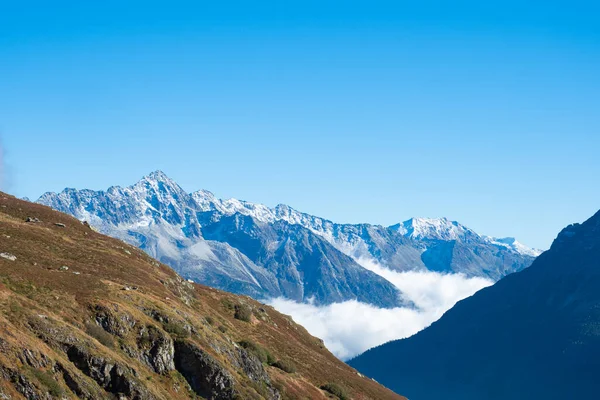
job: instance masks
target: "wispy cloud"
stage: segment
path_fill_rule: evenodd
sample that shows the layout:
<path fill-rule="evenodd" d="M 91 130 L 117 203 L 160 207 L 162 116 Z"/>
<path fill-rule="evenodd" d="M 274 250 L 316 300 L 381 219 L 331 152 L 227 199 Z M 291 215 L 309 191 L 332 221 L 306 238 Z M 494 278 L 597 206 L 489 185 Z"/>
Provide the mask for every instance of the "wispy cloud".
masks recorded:
<path fill-rule="evenodd" d="M 392 340 L 408 337 L 423 329 L 439 318 L 460 300 L 493 283 L 483 278 L 468 278 L 461 274 L 444 274 L 433 272 L 398 272 L 387 269 L 369 260 L 358 260 L 366 268 L 384 277 L 397 287 L 406 301 L 414 304 L 414 308 L 405 307 L 389 309 L 378 308 L 358 301 L 348 301 L 319 307 L 313 304 L 299 303 L 283 298 L 277 298 L 266 301 L 279 311 L 292 316 L 294 320 L 304 326 L 311 334 L 324 340 L 326 346 L 338 357 L 345 360 L 361 353 L 370 348 Z"/>

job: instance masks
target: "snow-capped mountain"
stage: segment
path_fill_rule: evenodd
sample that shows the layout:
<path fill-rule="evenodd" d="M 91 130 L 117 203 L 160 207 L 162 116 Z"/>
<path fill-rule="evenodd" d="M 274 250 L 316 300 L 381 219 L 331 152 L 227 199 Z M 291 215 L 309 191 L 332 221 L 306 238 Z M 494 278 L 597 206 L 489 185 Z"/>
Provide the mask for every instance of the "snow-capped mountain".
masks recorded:
<path fill-rule="evenodd" d="M 451 221 L 446 218 L 412 218 L 389 228 L 396 230 L 403 235 L 416 240 L 438 240 L 449 241 L 458 240 L 463 241 L 476 240 L 481 237 L 477 233 L 455 221 Z"/>
<path fill-rule="evenodd" d="M 544 251 L 537 249 L 529 248 L 518 241 L 514 238 L 510 237 L 502 238 L 497 238 L 486 236 L 484 236 L 485 239 L 490 241 L 490 243 L 501 246 L 504 246 L 511 249 L 516 252 L 527 256 L 536 257 L 540 255 Z"/>
<path fill-rule="evenodd" d="M 417 218 L 389 227 L 366 224 L 339 224 L 295 210 L 287 205 L 267 206 L 234 199 L 221 200 L 209 191 L 202 190 L 189 194 L 161 171 L 155 171 L 128 188 L 112 187 L 105 191 L 66 189 L 60 193 L 45 193 L 38 202 L 87 221 L 102 232 L 132 243 L 174 268 L 185 277 L 219 288 L 260 298 L 282 296 L 299 301 L 314 301 L 321 304 L 357 299 L 378 306 L 391 307 L 401 304 L 399 293 L 390 282 L 363 267 L 373 263 L 398 271 L 423 270 L 460 273 L 497 280 L 506 275 L 527 267 L 538 253 L 513 240 L 491 238 L 480 235 L 456 222 L 445 219 L 429 219 Z"/>

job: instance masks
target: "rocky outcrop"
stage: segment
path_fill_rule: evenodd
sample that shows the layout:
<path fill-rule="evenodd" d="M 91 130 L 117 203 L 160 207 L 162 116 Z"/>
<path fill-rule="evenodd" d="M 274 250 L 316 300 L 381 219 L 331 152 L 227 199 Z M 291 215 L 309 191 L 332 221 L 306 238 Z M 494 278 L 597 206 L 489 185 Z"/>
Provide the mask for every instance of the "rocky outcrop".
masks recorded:
<path fill-rule="evenodd" d="M 92 355 L 87 349 L 77 346 L 71 346 L 66 352 L 69 359 L 74 365 L 86 375 L 92 378 L 100 386 L 110 393 L 117 395 L 124 395 L 129 398 L 138 400 L 155 399 L 143 385 L 134 377 L 135 371 L 108 358 L 100 356 Z"/>
<path fill-rule="evenodd" d="M 174 347 L 173 340 L 160 329 L 152 325 L 148 325 L 140 330 L 138 338 L 139 359 L 153 368 L 155 372 L 162 374 L 175 369 L 174 358 Z"/>
<path fill-rule="evenodd" d="M 252 381 L 257 382 L 263 382 L 270 383 L 270 379 L 264 368 L 262 363 L 257 357 L 250 353 L 246 350 L 242 348 L 238 348 L 237 353 L 233 361 L 235 365 L 243 371 Z"/>
<path fill-rule="evenodd" d="M 243 348 L 237 348 L 232 363 L 234 365 L 242 371 L 251 380 L 262 385 L 264 389 L 264 395 L 270 400 L 280 400 L 281 398 L 279 391 L 272 386 L 270 378 L 261 361 L 254 355 Z"/>
<path fill-rule="evenodd" d="M 202 397 L 212 400 L 224 400 L 233 399 L 235 392 L 234 388 L 235 382 L 232 376 L 216 359 L 196 345 L 188 341 L 175 341 L 175 364 L 176 368 L 186 379 L 195 393 Z"/>
<path fill-rule="evenodd" d="M 135 319 L 128 313 L 120 311 L 118 305 L 105 306 L 103 305 L 96 305 L 94 310 L 96 322 L 107 332 L 120 337 L 124 337 L 133 329 L 136 324 Z"/>
<path fill-rule="evenodd" d="M 16 370 L 10 368 L 0 367 L 0 378 L 7 381 L 11 382 L 16 390 L 28 400 L 51 400 L 52 398 L 50 394 L 39 389 L 28 377 Z"/>
<path fill-rule="evenodd" d="M 64 352 L 71 363 L 84 374 L 93 380 L 106 391 L 115 395 L 124 395 L 131 399 L 142 400 L 156 399 L 136 378 L 137 372 L 131 368 L 105 355 L 90 342 L 78 336 L 66 327 L 56 324 L 52 320 L 45 318 L 31 318 L 28 322 L 31 330 L 41 339 L 56 350 Z"/>
<path fill-rule="evenodd" d="M 106 398 L 106 393 L 91 380 L 86 378 L 80 373 L 74 371 L 61 363 L 57 363 L 55 369 L 60 373 L 67 386 L 79 399 L 88 400 L 94 400 Z"/>

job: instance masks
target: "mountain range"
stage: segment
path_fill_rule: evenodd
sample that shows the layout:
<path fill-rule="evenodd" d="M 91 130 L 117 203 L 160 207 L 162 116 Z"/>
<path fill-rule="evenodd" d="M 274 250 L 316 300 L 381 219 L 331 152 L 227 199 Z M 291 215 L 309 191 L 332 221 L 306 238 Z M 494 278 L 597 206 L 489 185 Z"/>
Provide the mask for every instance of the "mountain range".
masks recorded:
<path fill-rule="evenodd" d="M 389 227 L 367 224 L 341 224 L 300 212 L 286 205 L 278 205 L 274 208 L 235 199 L 222 200 L 204 189 L 189 194 L 161 171 L 155 171 L 129 187 L 111 187 L 105 191 L 66 189 L 60 193 L 45 193 L 37 202 L 86 221 L 101 232 L 138 246 L 150 255 L 171 266 L 185 278 L 231 292 L 249 295 L 258 299 L 280 297 L 319 304 L 329 304 L 353 299 L 380 307 L 393 307 L 406 305 L 396 287 L 368 267 L 374 264 L 395 271 L 431 271 L 463 274 L 468 277 L 481 277 L 496 281 L 505 276 L 528 267 L 540 252 L 525 246 L 512 238 L 494 238 L 483 236 L 456 222 L 445 219 L 414 218 Z"/>
<path fill-rule="evenodd" d="M 586 222 L 569 226 L 560 232 L 549 250 L 540 255 L 529 268 L 506 277 L 495 284 L 460 302 L 430 327 L 407 339 L 390 342 L 375 348 L 350 361 L 350 365 L 394 390 L 400 390 L 411 399 L 422 400 L 448 399 L 453 400 L 548 399 L 596 399 L 600 390 L 598 375 L 600 368 L 600 211 Z"/>

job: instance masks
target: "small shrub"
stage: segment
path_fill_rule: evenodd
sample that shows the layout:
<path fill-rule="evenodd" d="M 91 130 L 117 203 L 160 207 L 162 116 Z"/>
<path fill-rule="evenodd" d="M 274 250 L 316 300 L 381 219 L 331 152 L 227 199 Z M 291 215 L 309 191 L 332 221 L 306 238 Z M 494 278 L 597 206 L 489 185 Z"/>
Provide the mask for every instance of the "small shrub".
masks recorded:
<path fill-rule="evenodd" d="M 258 394 L 258 396 L 252 396 L 252 399 L 265 399 L 272 398 L 272 393 L 269 386 L 267 385 L 265 381 L 256 382 L 250 381 L 250 384 Z M 244 398 L 244 400 L 250 400 L 250 398 Z"/>
<path fill-rule="evenodd" d="M 234 317 L 239 320 L 247 322 L 251 321 L 252 314 L 252 310 L 249 306 L 245 305 L 236 305 L 235 308 L 235 312 Z"/>
<path fill-rule="evenodd" d="M 336 396 L 341 400 L 349 400 L 349 397 L 345 389 L 335 383 L 327 383 L 321 387 L 321 389 L 330 393 Z"/>
<path fill-rule="evenodd" d="M 53 398 L 58 398 L 64 396 L 64 391 L 60 384 L 54 379 L 50 371 L 45 371 L 36 369 L 32 369 L 33 374 L 40 383 L 48 389 L 48 391 Z"/>
<path fill-rule="evenodd" d="M 242 341 L 238 344 L 249 352 L 253 354 L 263 363 L 271 365 L 275 362 L 274 358 L 268 350 L 261 346 L 251 341 Z"/>
<path fill-rule="evenodd" d="M 190 336 L 190 332 L 181 324 L 174 322 L 167 322 L 163 324 L 163 329 L 167 332 L 173 336 L 177 338 L 186 338 Z"/>
<path fill-rule="evenodd" d="M 296 367 L 291 361 L 285 360 L 278 360 L 272 364 L 273 366 L 282 370 L 285 372 L 290 373 L 295 373 L 296 371 Z"/>
<path fill-rule="evenodd" d="M 86 332 L 95 339 L 103 345 L 111 349 L 115 347 L 114 339 L 112 335 L 107 332 L 101 327 L 96 324 L 90 322 L 86 324 Z"/>
<path fill-rule="evenodd" d="M 206 316 L 208 317 L 205 317 L 206 322 L 210 325 L 214 325 L 214 319 L 210 316 Z"/>
<path fill-rule="evenodd" d="M 228 310 L 233 310 L 236 306 L 233 301 L 228 298 L 226 298 L 221 300 L 221 302 L 225 309 L 226 308 Z"/>
<path fill-rule="evenodd" d="M 218 328 L 218 330 L 222 333 L 226 333 L 227 331 L 227 327 L 223 326 L 225 325 L 220 325 Z"/>
<path fill-rule="evenodd" d="M 152 347 L 156 341 L 160 339 L 162 335 L 157 327 L 153 325 L 146 325 L 146 327 L 141 329 L 137 338 L 138 347 L 142 348 L 146 348 L 148 349 Z"/>
<path fill-rule="evenodd" d="M 11 301 L 9 305 L 10 311 L 15 316 L 23 319 L 26 312 L 25 308 L 21 306 L 21 304 L 15 301 Z"/>

